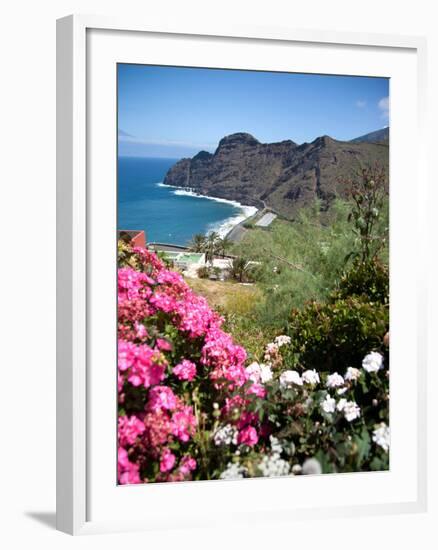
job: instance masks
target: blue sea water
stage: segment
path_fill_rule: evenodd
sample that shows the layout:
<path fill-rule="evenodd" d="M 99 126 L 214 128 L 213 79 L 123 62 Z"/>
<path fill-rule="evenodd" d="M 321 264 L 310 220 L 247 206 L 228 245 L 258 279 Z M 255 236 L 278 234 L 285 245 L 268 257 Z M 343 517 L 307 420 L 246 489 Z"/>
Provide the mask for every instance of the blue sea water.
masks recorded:
<path fill-rule="evenodd" d="M 223 236 L 235 225 L 253 213 L 255 209 L 251 207 L 245 207 L 233 201 L 200 197 L 189 191 L 162 185 L 166 172 L 179 159 L 173 159 L 134 157 L 118 157 L 118 230 L 145 230 L 147 242 L 160 242 L 184 245 L 188 243 L 193 235 L 197 233 L 205 234 L 212 230 L 217 231 Z"/>

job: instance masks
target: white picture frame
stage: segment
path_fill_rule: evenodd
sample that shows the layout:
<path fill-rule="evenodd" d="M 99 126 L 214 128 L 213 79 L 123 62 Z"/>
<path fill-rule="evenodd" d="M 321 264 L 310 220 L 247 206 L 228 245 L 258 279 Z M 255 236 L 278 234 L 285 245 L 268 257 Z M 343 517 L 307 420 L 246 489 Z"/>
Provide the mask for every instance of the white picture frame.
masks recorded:
<path fill-rule="evenodd" d="M 349 63 L 349 48 L 363 49 L 363 64 L 367 57 L 395 53 L 401 58 L 394 61 L 394 66 L 404 64 L 401 56 L 405 53 L 411 64 L 410 85 L 400 91 L 399 104 L 403 101 L 402 93 L 412 92 L 406 114 L 417 145 L 407 168 L 413 182 L 410 204 L 402 194 L 392 205 L 391 223 L 401 227 L 400 211 L 413 205 L 415 221 L 405 247 L 414 250 L 419 261 L 424 256 L 426 199 L 424 146 L 425 94 L 425 40 L 417 37 L 340 33 L 321 31 L 304 31 L 281 28 L 181 28 L 164 25 L 158 29 L 138 21 L 74 15 L 58 20 L 57 33 L 57 529 L 72 534 L 163 528 L 172 523 L 175 527 L 187 524 L 187 518 L 178 518 L 172 507 L 163 515 L 166 498 L 187 499 L 191 493 L 195 500 L 213 499 L 220 504 L 226 498 L 246 500 L 248 504 L 243 514 L 223 510 L 223 517 L 236 521 L 290 519 L 422 511 L 426 510 L 426 371 L 425 312 L 426 296 L 424 262 L 416 261 L 405 276 L 412 322 L 404 328 L 416 332 L 415 344 L 395 357 L 405 356 L 410 362 L 410 387 L 416 388 L 416 403 L 412 429 L 416 443 L 410 455 L 414 470 L 405 478 L 406 492 L 402 497 L 389 498 L 391 489 L 400 484 L 400 477 L 390 480 L 380 499 L 354 497 L 351 502 L 328 504 L 317 499 L 314 505 L 290 503 L 279 494 L 286 480 L 248 480 L 232 482 L 205 482 L 122 488 L 124 505 L 146 499 L 157 512 L 128 519 L 102 508 L 99 514 L 89 513 L 96 508 L 95 503 L 114 498 L 103 490 L 104 478 L 93 486 L 96 469 L 94 463 L 96 431 L 92 424 L 96 417 L 92 368 L 99 368 L 91 344 L 94 338 L 95 296 L 94 270 L 97 266 L 94 242 L 97 227 L 107 228 L 112 212 L 102 218 L 102 207 L 97 212 L 94 187 L 90 183 L 99 171 L 99 163 L 108 162 L 116 137 L 112 133 L 116 118 L 104 128 L 109 140 L 102 140 L 102 159 L 94 161 L 93 136 L 97 121 L 92 113 L 93 75 L 100 63 L 94 52 L 104 51 L 110 57 L 119 46 L 114 42 L 129 34 L 133 40 L 156 39 L 190 45 L 190 41 L 211 42 L 209 56 L 234 55 L 242 44 L 264 48 L 297 47 L 311 51 L 312 47 L 335 48 Z M 350 488 L 352 476 L 324 476 L 324 490 L 334 491 L 342 485 L 347 495 L 359 490 Z M 391 142 L 391 175 L 400 173 L 395 155 L 402 155 L 404 143 L 401 139 L 393 150 Z M 403 267 L 404 245 L 391 248 L 391 265 Z M 98 447 L 111 450 L 111 425 L 99 435 Z M 318 491 L 321 479 L 295 480 L 308 491 Z M 199 513 L 189 524 L 193 526 L 214 525 L 215 520 Z M 176 58 L 176 50 L 167 45 L 162 53 L 163 65 Z M 115 105 L 111 91 L 101 103 L 107 114 Z M 127 43 L 126 51 L 120 53 L 123 62 L 130 58 L 131 46 Z M 266 503 L 262 507 L 251 504 L 258 493 Z M 395 297 L 404 280 L 391 281 Z M 95 31 L 105 37 L 101 45 L 91 37 Z M 391 139 L 403 122 L 394 120 Z M 401 310 L 391 301 L 391 316 Z M 99 75 L 99 82 L 112 75 L 108 71 Z M 107 191 L 111 194 L 109 210 L 114 207 L 114 191 Z M 108 177 L 113 180 L 114 168 L 112 164 Z M 403 342 L 403 325 L 397 341 Z M 101 410 L 111 411 L 109 401 Z M 99 264 L 104 268 L 109 253 Z M 104 383 L 101 392 L 112 388 Z M 401 388 L 398 401 L 400 406 L 403 395 Z M 346 70 L 340 63 L 338 74 Z M 400 471 L 408 462 L 400 461 Z M 108 239 L 110 255 L 112 235 Z M 415 290 L 409 286 L 415 278 Z M 179 57 L 174 64 L 183 64 Z M 332 66 L 326 72 L 336 72 Z"/>

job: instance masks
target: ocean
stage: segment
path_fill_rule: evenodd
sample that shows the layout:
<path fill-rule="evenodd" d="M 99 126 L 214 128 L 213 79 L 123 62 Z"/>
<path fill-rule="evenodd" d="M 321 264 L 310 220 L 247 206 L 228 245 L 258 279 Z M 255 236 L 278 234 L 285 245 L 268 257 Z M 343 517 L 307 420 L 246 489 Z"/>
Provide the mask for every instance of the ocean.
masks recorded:
<path fill-rule="evenodd" d="M 214 230 L 224 237 L 232 227 L 251 215 L 257 210 L 253 207 L 244 206 L 234 201 L 201 197 L 188 190 L 162 185 L 167 170 L 179 159 L 131 157 L 118 157 L 118 230 L 145 230 L 147 242 L 156 242 L 186 245 L 196 233 L 205 234 Z"/>

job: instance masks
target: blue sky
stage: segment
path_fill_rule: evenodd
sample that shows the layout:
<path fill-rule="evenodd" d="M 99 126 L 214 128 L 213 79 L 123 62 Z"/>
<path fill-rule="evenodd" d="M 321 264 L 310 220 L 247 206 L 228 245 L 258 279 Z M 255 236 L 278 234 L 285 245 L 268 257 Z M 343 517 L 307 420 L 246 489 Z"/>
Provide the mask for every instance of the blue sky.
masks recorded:
<path fill-rule="evenodd" d="M 290 139 L 298 143 L 309 142 L 322 135 L 328 135 L 339 140 L 348 140 L 389 125 L 389 80 L 381 78 L 202 69 L 118 64 L 118 97 L 119 155 L 176 158 L 193 155 L 202 150 L 214 151 L 218 142 L 223 136 L 236 132 L 248 132 L 262 142 L 272 142 Z"/>

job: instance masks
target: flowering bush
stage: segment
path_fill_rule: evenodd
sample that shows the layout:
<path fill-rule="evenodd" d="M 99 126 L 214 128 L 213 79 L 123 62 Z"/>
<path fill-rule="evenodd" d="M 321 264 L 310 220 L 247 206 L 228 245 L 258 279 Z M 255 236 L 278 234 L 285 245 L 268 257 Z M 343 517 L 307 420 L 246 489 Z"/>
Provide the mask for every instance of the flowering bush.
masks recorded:
<path fill-rule="evenodd" d="M 205 299 L 194 294 L 179 273 L 171 271 L 154 253 L 119 242 L 118 300 L 118 386 L 119 408 L 118 431 L 118 481 L 123 484 L 200 479 L 219 479 L 388 469 L 389 437 L 388 417 L 389 401 L 389 375 L 387 354 L 374 345 L 357 362 L 338 361 L 329 365 L 325 360 L 308 362 L 306 354 L 298 352 L 294 333 L 279 335 L 267 345 L 258 361 L 250 361 L 245 350 L 222 330 L 222 318 L 209 307 Z"/>
<path fill-rule="evenodd" d="M 382 353 L 373 350 L 365 356 L 359 365 L 339 368 L 340 372 L 306 369 L 298 364 L 293 351 L 292 343 L 282 336 L 267 345 L 263 364 L 252 363 L 247 369 L 252 379 L 263 387 L 263 399 L 249 406 L 249 410 L 256 410 L 263 428 L 256 446 L 238 446 L 239 438 L 235 438 L 232 429 L 226 426 L 221 430 L 218 444 L 234 446 L 234 455 L 221 475 L 222 479 L 243 477 L 383 470 L 389 468 L 389 372 Z"/>
<path fill-rule="evenodd" d="M 259 416 L 245 412 L 250 402 L 265 395 L 260 385 L 251 381 L 249 373 L 245 370 L 246 352 L 221 329 L 222 318 L 211 310 L 204 298 L 195 295 L 177 272 L 170 271 L 156 255 L 142 248 L 131 248 L 128 243 L 119 242 L 118 294 L 118 320 L 119 464 L 118 468 L 119 484 L 158 481 L 173 481 L 217 477 L 225 467 L 229 453 L 215 443 L 221 441 L 220 422 L 225 422 L 233 434 L 232 440 L 249 447 L 257 444 L 260 429 Z"/>

